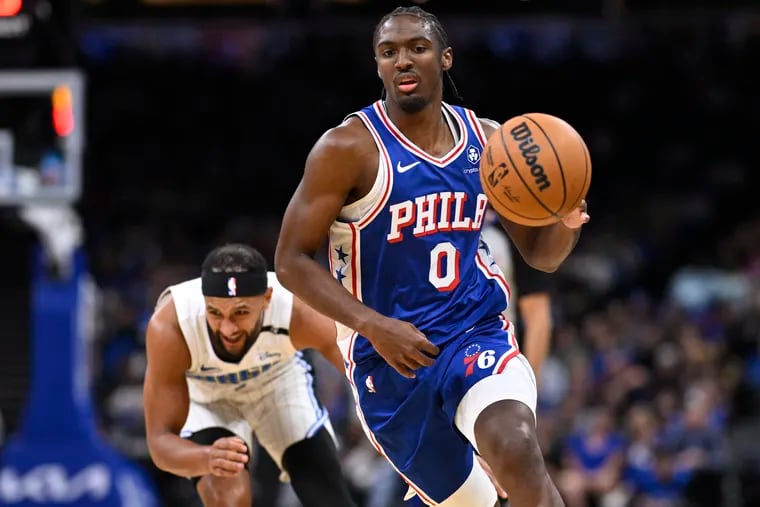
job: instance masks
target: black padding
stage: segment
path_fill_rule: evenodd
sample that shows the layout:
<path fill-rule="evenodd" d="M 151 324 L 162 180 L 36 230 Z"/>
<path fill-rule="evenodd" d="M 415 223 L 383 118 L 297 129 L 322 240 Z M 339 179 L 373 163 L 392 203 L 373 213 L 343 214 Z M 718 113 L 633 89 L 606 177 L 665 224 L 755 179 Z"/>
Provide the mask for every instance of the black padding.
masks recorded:
<path fill-rule="evenodd" d="M 313 436 L 291 445 L 283 454 L 283 466 L 290 476 L 291 484 L 303 507 L 357 507 L 351 497 L 340 466 L 335 445 L 330 433 L 323 427 Z"/>

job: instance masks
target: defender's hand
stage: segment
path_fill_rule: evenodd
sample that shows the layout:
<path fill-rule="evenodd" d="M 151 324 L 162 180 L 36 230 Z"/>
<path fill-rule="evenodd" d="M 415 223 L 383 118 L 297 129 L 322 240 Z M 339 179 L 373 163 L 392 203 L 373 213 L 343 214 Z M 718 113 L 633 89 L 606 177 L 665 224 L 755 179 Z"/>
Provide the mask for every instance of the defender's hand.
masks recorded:
<path fill-rule="evenodd" d="M 249 461 L 248 449 L 244 441 L 238 437 L 226 437 L 216 440 L 209 448 L 208 459 L 210 474 L 221 477 L 231 477 L 235 476 L 243 470 L 245 465 Z"/>
<path fill-rule="evenodd" d="M 585 199 L 580 202 L 579 206 L 572 211 L 561 220 L 566 227 L 570 229 L 577 229 L 590 220 L 590 216 L 587 212 L 587 203 Z"/>
<path fill-rule="evenodd" d="M 415 378 L 414 370 L 424 366 L 431 366 L 435 360 L 424 353 L 437 356 L 439 349 L 431 342 L 413 324 L 390 318 L 384 318 L 377 322 L 367 337 L 375 349 L 385 360 L 391 366 L 403 376 L 409 378 Z"/>

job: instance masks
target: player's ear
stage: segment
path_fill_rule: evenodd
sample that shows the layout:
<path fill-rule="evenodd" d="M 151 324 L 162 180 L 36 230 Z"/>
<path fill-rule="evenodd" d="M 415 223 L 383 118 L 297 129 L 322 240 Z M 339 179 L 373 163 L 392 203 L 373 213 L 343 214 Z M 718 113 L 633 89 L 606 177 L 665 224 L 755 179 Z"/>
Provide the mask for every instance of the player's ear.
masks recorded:
<path fill-rule="evenodd" d="M 273 292 L 273 288 L 272 287 L 268 287 L 264 294 L 265 299 L 267 307 L 271 301 L 272 296 Z"/>
<path fill-rule="evenodd" d="M 376 69 L 378 77 L 381 78 L 381 75 L 379 66 L 377 60 L 376 56 L 374 59 L 376 63 Z"/>
<path fill-rule="evenodd" d="M 453 51 L 451 47 L 447 47 L 442 51 L 441 56 L 441 61 L 442 71 L 446 71 L 450 70 L 453 65 Z"/>

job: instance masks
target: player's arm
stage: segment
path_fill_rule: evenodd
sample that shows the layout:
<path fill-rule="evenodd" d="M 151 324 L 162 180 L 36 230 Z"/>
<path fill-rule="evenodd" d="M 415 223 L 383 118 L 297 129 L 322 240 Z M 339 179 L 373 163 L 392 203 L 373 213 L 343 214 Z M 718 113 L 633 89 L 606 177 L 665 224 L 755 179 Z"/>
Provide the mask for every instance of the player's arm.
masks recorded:
<path fill-rule="evenodd" d="M 402 375 L 412 378 L 416 369 L 434 364 L 429 355 L 437 355 L 439 349 L 411 324 L 385 317 L 362 303 L 337 282 L 314 258 L 343 206 L 348 200 L 362 197 L 354 194 L 366 181 L 378 163 L 377 149 L 369 133 L 357 118 L 352 118 L 340 126 L 325 133 L 312 149 L 307 158 L 303 177 L 289 203 L 284 215 L 275 256 L 276 275 L 282 284 L 314 309 L 358 332 L 369 340 L 377 352 Z"/>
<path fill-rule="evenodd" d="M 518 300 L 518 307 L 523 326 L 523 332 L 524 354 L 528 360 L 537 376 L 550 348 L 552 327 L 551 304 L 551 298 L 549 292 L 537 292 L 520 296 Z"/>
<path fill-rule="evenodd" d="M 376 312 L 360 302 L 336 282 L 332 277 L 314 258 L 330 228 L 353 189 L 359 185 L 362 169 L 361 162 L 366 155 L 362 143 L 357 140 L 358 128 L 349 121 L 326 132 L 317 142 L 308 155 L 303 176 L 285 212 L 276 251 L 275 262 L 277 277 L 284 286 L 318 311 L 360 332 L 364 331 L 367 324 L 377 318 Z"/>
<path fill-rule="evenodd" d="M 144 406 L 147 441 L 152 460 L 158 468 L 182 477 L 197 477 L 212 473 L 216 475 L 233 476 L 243 469 L 243 464 L 219 458 L 220 450 L 198 444 L 178 436 L 189 412 L 189 396 L 185 373 L 191 362 L 190 354 L 178 324 L 173 301 L 170 297 L 163 299 L 148 323 L 146 339 L 147 369 L 144 382 Z M 230 457 L 238 460 L 234 449 L 230 449 Z M 247 448 L 240 440 L 244 452 L 247 461 Z"/>
<path fill-rule="evenodd" d="M 514 265 L 514 279 L 518 288 L 518 305 L 519 315 L 522 322 L 522 333 L 523 353 L 533 368 L 537 377 L 544 361 L 549 352 L 553 327 L 551 308 L 551 293 L 554 286 L 553 275 L 533 269 L 518 258 Z"/>
<path fill-rule="evenodd" d="M 588 219 L 585 199 L 579 207 L 559 222 L 550 225 L 537 227 L 521 225 L 510 221 L 499 215 L 500 222 L 509 235 L 520 254 L 529 265 L 536 269 L 547 272 L 554 272 L 571 252 L 580 237 L 580 228 Z M 487 137 L 501 126 L 497 123 L 488 119 L 481 119 L 481 124 Z"/>
<path fill-rule="evenodd" d="M 334 321 L 328 317 L 318 312 L 301 300 L 294 296 L 290 327 L 290 337 L 294 347 L 298 350 L 310 348 L 315 349 L 337 369 L 342 375 L 345 371 L 342 356 L 337 345 L 337 329 Z"/>

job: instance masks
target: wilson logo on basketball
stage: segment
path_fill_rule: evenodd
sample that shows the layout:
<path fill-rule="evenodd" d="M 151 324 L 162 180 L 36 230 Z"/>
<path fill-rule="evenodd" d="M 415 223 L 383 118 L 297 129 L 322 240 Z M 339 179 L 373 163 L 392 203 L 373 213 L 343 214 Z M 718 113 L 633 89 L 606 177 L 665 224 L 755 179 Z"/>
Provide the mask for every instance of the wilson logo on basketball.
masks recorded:
<path fill-rule="evenodd" d="M 514 140 L 518 142 L 518 147 L 526 164 L 530 169 L 531 174 L 534 179 L 539 191 L 543 191 L 552 185 L 548 178 L 542 165 L 538 163 L 538 155 L 542 150 L 534 141 L 530 128 L 526 122 L 522 122 L 510 130 L 510 134 Z"/>

